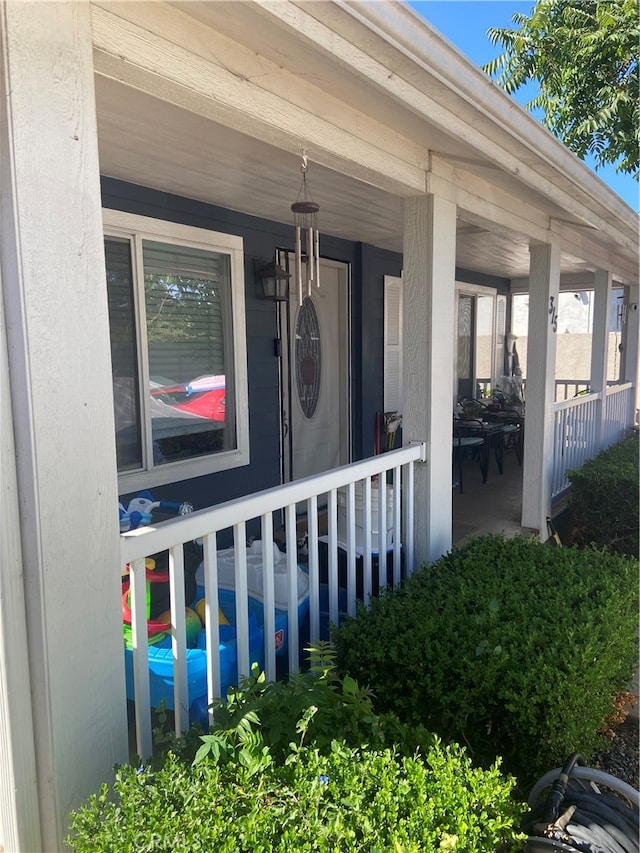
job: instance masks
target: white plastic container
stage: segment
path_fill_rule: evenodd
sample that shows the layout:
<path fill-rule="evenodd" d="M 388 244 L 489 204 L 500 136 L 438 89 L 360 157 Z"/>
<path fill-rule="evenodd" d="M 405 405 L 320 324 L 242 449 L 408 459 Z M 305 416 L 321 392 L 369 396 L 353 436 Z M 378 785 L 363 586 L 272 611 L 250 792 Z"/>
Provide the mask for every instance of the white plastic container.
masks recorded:
<path fill-rule="evenodd" d="M 356 529 L 356 547 L 363 551 L 364 547 L 364 482 L 357 482 L 355 486 L 355 498 L 354 502 Z M 378 551 L 378 509 L 379 491 L 377 482 L 372 482 L 371 487 L 371 546 L 373 551 Z M 338 494 L 338 540 L 347 543 L 347 494 L 346 489 L 339 489 Z M 392 543 L 393 519 L 393 489 L 392 485 L 386 485 L 386 539 L 387 549 Z"/>
<path fill-rule="evenodd" d="M 251 543 L 246 552 L 248 594 L 259 601 L 263 601 L 263 578 L 262 543 L 259 539 Z M 275 608 L 287 611 L 288 606 L 287 565 L 286 554 L 282 553 L 274 542 L 273 549 Z M 218 584 L 221 589 L 235 590 L 235 553 L 234 548 L 217 551 Z M 308 601 L 309 587 L 308 575 L 298 566 L 298 602 L 299 608 Z M 204 569 L 201 563 L 196 573 L 196 581 L 198 585 L 204 586 Z"/>

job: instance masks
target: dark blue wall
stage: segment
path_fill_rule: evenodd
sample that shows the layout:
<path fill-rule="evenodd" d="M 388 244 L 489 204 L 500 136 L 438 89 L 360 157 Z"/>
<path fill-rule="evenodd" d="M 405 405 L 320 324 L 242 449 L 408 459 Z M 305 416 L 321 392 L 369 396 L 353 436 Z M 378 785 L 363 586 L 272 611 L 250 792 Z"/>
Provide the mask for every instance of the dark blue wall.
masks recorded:
<path fill-rule="evenodd" d="M 261 298 L 260 285 L 255 281 L 254 262 L 263 263 L 273 258 L 277 248 L 293 250 L 293 230 L 291 226 L 261 219 L 215 206 L 104 177 L 101 182 L 103 207 L 240 236 L 244 242 L 245 266 L 245 296 L 250 439 L 250 465 L 154 488 L 156 498 L 179 501 L 188 500 L 198 509 L 279 484 L 281 480 L 280 463 L 279 363 L 274 350 L 274 341 L 277 336 L 276 307 Z M 359 250 L 356 244 L 321 234 L 320 251 L 323 256 L 351 264 L 354 294 L 359 291 Z M 361 439 L 354 436 L 354 447 L 361 445 Z M 358 407 L 354 393 L 354 411 Z"/>
<path fill-rule="evenodd" d="M 198 509 L 279 484 L 281 480 L 280 461 L 279 363 L 274 350 L 277 329 L 276 308 L 261 298 L 259 285 L 255 280 L 253 264 L 272 260 L 277 248 L 293 250 L 293 230 L 291 226 L 262 219 L 197 201 L 108 178 L 102 178 L 103 207 L 235 235 L 243 237 L 245 260 L 245 294 L 250 440 L 250 465 L 155 488 L 155 497 L 178 501 L 188 500 Z M 352 277 L 351 299 L 352 457 L 358 459 L 372 455 L 374 450 L 375 416 L 383 407 L 383 280 L 385 275 L 401 275 L 403 256 L 360 243 L 355 243 L 321 234 L 320 251 L 322 256 L 350 264 Z M 502 293 L 509 293 L 509 281 L 456 269 L 458 280 L 495 287 Z"/>

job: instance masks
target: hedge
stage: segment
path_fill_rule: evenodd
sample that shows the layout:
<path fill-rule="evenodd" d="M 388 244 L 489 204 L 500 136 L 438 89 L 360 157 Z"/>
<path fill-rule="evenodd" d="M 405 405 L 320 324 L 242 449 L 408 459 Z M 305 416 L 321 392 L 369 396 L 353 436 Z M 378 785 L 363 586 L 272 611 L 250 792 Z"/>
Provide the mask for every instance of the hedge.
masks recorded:
<path fill-rule="evenodd" d="M 113 790 L 105 786 L 72 816 L 72 832 L 67 844 L 77 853 L 198 853 L 283 853 L 311 851 L 322 853 L 454 853 L 521 852 L 524 837 L 518 828 L 525 807 L 513 798 L 514 780 L 503 776 L 497 764 L 485 770 L 474 767 L 463 749 L 456 745 L 443 746 L 435 737 L 419 733 L 426 745 L 416 748 L 409 728 L 375 713 L 369 695 L 350 678 L 336 679 L 330 665 L 321 671 L 295 676 L 290 683 L 266 684 L 263 677 L 246 681 L 217 714 L 219 728 L 204 737 L 194 763 L 191 759 L 191 738 L 179 739 L 158 767 L 129 765 L 119 768 Z M 398 744 L 385 746 L 384 741 L 396 737 Z"/>
<path fill-rule="evenodd" d="M 610 447 L 585 464 L 581 469 L 567 472 L 571 485 L 570 508 L 573 525 L 572 538 L 575 543 L 583 545 L 592 543 L 616 552 L 638 557 L 640 520 L 639 512 L 640 471 L 639 441 L 636 435 Z"/>
<path fill-rule="evenodd" d="M 339 670 L 372 689 L 378 711 L 392 711 L 406 722 L 420 723 L 446 740 L 467 744 L 473 758 L 486 766 L 499 755 L 524 785 L 561 763 L 576 750 L 588 758 L 600 744 L 598 728 L 610 710 L 614 695 L 628 684 L 637 663 L 638 577 L 636 561 L 594 549 L 552 548 L 533 540 L 489 535 L 474 540 L 413 575 L 404 586 L 372 600 L 369 609 L 361 608 L 357 619 L 349 619 L 333 633 Z"/>

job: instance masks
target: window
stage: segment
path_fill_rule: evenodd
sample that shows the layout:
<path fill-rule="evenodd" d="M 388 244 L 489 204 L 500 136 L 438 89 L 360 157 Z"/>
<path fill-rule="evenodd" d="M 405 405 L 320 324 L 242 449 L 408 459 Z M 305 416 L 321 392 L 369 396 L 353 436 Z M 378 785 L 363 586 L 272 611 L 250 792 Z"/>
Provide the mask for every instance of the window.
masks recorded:
<path fill-rule="evenodd" d="M 502 384 L 504 350 L 503 346 L 504 332 L 504 308 L 495 289 L 468 283 L 456 282 L 456 297 L 457 303 L 455 345 L 455 398 L 462 396 L 477 398 L 490 395 L 493 388 Z"/>
<path fill-rule="evenodd" d="M 106 273 L 111 342 L 117 458 L 121 490 L 131 491 L 249 463 L 244 304 L 243 246 L 241 238 L 112 211 L 104 211 Z"/>

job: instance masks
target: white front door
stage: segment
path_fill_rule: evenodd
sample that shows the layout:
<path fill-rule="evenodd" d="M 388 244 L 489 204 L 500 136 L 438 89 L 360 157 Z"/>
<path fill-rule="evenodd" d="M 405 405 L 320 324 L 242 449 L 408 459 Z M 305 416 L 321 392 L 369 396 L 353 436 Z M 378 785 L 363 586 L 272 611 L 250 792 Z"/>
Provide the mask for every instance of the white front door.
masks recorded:
<path fill-rule="evenodd" d="M 301 307 L 296 289 L 292 286 L 283 329 L 287 331 L 287 340 L 283 342 L 283 392 L 284 479 L 289 480 L 300 479 L 347 463 L 349 459 L 349 368 L 348 325 L 348 265 L 321 259 L 320 287 L 312 286 L 310 296 L 305 289 Z M 290 270 L 294 266 L 291 257 Z"/>

